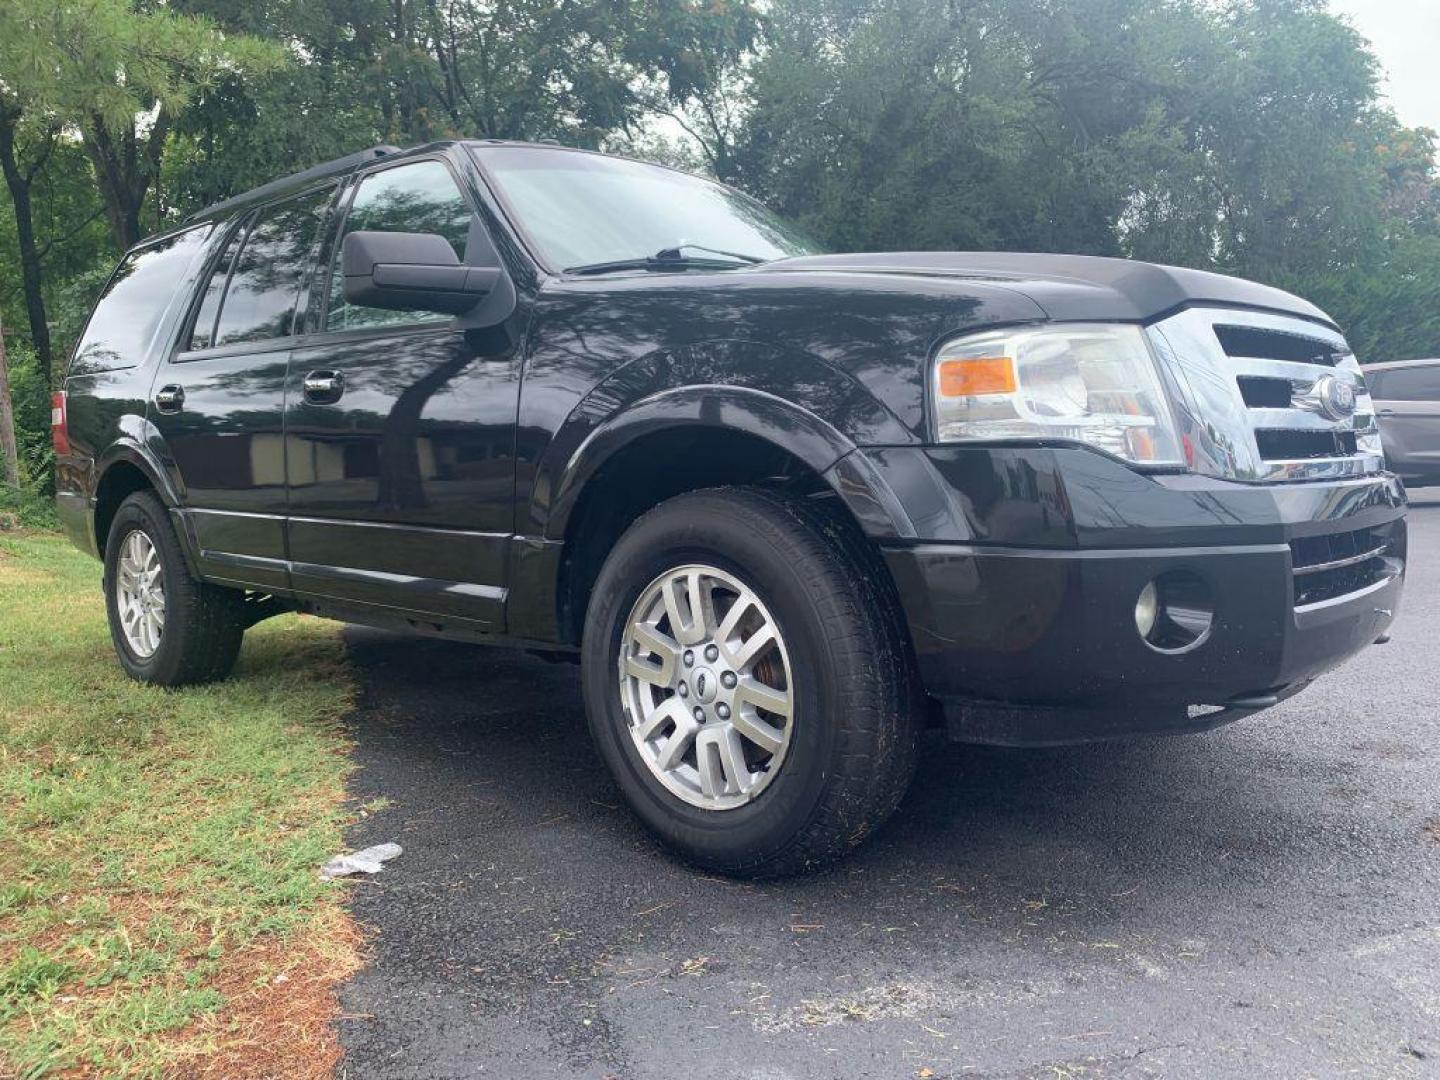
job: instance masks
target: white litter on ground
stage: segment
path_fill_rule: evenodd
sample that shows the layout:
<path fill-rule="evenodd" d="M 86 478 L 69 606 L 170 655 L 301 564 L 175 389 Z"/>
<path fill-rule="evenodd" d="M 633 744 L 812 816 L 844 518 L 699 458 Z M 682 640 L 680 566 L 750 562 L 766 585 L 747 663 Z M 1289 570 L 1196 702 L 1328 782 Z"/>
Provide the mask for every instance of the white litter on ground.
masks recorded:
<path fill-rule="evenodd" d="M 326 881 L 358 873 L 371 874 L 380 873 L 383 869 L 383 863 L 402 855 L 401 845 L 392 842 L 375 845 L 350 854 L 341 854 L 330 859 L 319 871 L 320 879 Z"/>

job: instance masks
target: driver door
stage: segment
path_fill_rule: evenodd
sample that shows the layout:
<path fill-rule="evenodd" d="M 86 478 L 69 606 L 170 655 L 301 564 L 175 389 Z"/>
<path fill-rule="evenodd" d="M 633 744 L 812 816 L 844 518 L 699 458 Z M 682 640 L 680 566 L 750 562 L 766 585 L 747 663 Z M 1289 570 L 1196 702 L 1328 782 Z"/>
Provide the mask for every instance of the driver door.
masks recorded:
<path fill-rule="evenodd" d="M 449 239 L 463 263 L 482 228 L 448 160 L 432 156 L 371 170 L 352 180 L 342 225 L 331 241 L 315 322 L 291 353 L 286 396 L 286 471 L 290 516 L 288 532 L 293 588 L 298 592 L 348 605 L 388 608 L 404 617 L 491 632 L 502 631 L 509 541 L 513 532 L 514 436 L 520 372 L 518 350 L 489 354 L 451 318 L 428 313 L 357 307 L 346 303 L 338 267 L 343 235 L 356 230 L 437 233 Z"/>

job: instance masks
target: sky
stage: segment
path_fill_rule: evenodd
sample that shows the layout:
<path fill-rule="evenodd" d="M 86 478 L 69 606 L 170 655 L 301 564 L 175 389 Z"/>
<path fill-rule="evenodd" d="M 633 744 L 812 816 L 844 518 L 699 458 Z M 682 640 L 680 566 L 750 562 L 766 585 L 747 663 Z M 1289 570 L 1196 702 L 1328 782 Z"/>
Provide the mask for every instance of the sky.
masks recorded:
<path fill-rule="evenodd" d="M 1347 16 L 1358 31 L 1369 39 L 1385 73 L 1383 86 L 1401 122 L 1409 126 L 1425 126 L 1440 131 L 1440 0 L 1331 0 L 1331 10 Z"/>

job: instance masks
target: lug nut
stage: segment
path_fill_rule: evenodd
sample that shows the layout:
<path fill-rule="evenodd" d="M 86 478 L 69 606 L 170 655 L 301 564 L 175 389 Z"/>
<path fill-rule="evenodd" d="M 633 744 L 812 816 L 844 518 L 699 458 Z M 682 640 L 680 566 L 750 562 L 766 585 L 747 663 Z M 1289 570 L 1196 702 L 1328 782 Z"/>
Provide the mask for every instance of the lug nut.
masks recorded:
<path fill-rule="evenodd" d="M 716 712 L 720 719 L 724 720 L 728 720 L 730 716 L 730 707 L 722 702 L 716 706 Z"/>
<path fill-rule="evenodd" d="M 712 662 L 718 659 L 719 651 L 716 645 L 712 644 L 706 647 L 704 653 L 706 659 Z"/>
<path fill-rule="evenodd" d="M 705 719 L 704 710 L 700 706 L 696 706 L 693 711 L 696 720 L 703 723 Z"/>
<path fill-rule="evenodd" d="M 734 672 L 727 671 L 722 673 L 721 678 L 722 685 L 727 689 L 734 689 L 737 684 L 737 678 Z"/>
<path fill-rule="evenodd" d="M 677 688 L 678 695 L 683 698 L 688 697 L 689 690 L 687 684 L 681 681 Z"/>
<path fill-rule="evenodd" d="M 686 666 L 693 666 L 695 657 L 693 651 L 687 649 L 683 656 L 683 661 Z"/>

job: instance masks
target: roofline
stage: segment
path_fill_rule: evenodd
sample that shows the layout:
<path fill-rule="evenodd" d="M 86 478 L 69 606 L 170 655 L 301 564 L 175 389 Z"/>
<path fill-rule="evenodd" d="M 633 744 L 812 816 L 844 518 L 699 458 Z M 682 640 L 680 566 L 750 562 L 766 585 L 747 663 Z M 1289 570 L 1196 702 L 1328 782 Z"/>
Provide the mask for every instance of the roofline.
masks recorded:
<path fill-rule="evenodd" d="M 1393 370 L 1425 365 L 1432 365 L 1440 363 L 1440 357 L 1424 358 L 1412 358 L 1412 359 L 1362 363 L 1362 369 L 1368 371 L 1376 371 Z"/>
<path fill-rule="evenodd" d="M 403 148 L 388 144 L 381 144 L 280 177 L 194 212 L 183 219 L 182 225 L 191 225 L 303 185 L 308 182 L 327 179 L 389 157 L 429 150 L 458 143 L 485 145 L 499 145 L 571 150 L 575 152 L 598 154 L 602 152 L 562 146 L 558 143 L 492 139 L 456 139 L 437 141 L 409 148 Z"/>
<path fill-rule="evenodd" d="M 218 216 L 273 195 L 277 195 L 311 181 L 316 181 L 347 173 L 359 167 L 403 152 L 401 148 L 386 144 L 380 144 L 273 180 L 254 188 L 208 206 L 187 216 L 183 223 L 187 225 Z"/>

